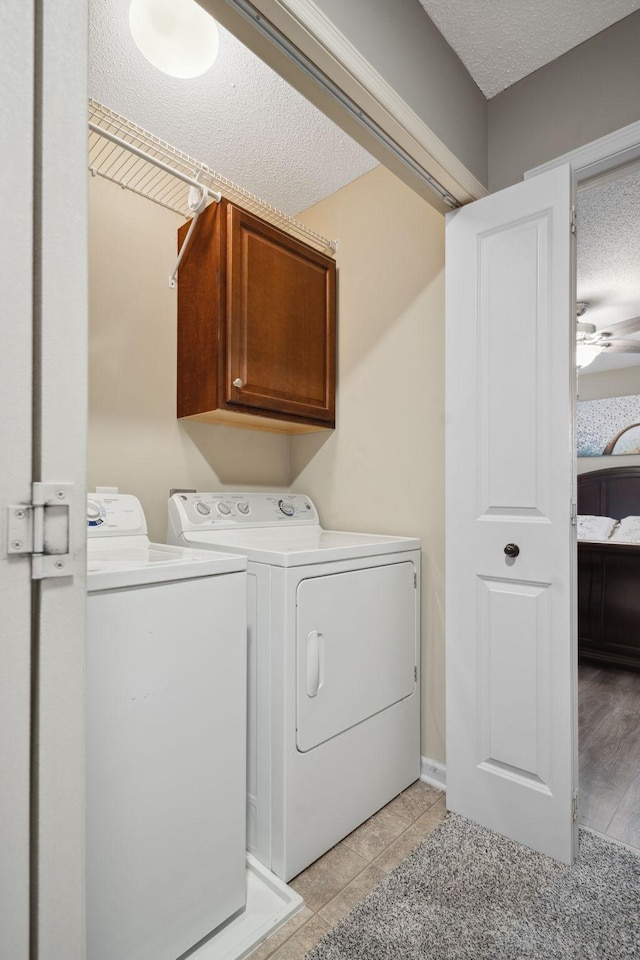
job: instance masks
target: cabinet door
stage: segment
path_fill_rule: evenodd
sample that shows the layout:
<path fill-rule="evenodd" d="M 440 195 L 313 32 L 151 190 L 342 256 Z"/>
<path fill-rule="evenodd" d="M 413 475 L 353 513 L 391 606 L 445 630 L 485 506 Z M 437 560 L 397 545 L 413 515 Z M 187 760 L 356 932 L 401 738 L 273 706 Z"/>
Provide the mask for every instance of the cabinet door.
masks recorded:
<path fill-rule="evenodd" d="M 228 209 L 228 267 L 225 396 L 226 404 L 311 418 L 333 426 L 335 418 L 335 262 L 240 209 L 230 205 Z"/>

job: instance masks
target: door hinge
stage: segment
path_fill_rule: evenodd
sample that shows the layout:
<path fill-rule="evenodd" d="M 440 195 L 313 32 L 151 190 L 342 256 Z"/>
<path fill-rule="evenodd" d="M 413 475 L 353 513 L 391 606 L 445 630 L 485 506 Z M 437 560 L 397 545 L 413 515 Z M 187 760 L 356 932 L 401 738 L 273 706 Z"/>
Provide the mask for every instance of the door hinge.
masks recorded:
<path fill-rule="evenodd" d="M 413 578 L 414 576 L 414 589 L 417 589 L 417 572 L 414 571 Z"/>
<path fill-rule="evenodd" d="M 51 483 L 35 482 L 32 486 L 32 503 L 11 505 L 7 509 L 7 528 L 8 534 L 7 549 L 8 555 L 30 555 L 32 559 L 32 579 L 73 576 L 70 549 L 70 508 L 74 485 L 67 483 Z"/>
<path fill-rule="evenodd" d="M 578 790 L 575 790 L 573 794 L 572 803 L 572 823 L 576 824 L 578 821 L 579 812 L 578 811 Z"/>
<path fill-rule="evenodd" d="M 574 500 L 571 503 L 571 525 L 575 527 L 577 524 L 577 504 Z"/>
<path fill-rule="evenodd" d="M 571 208 L 571 234 L 576 237 L 577 234 L 577 212 L 574 204 Z"/>
<path fill-rule="evenodd" d="M 418 676 L 417 665 L 414 665 L 414 682 L 416 682 L 417 684 Z"/>

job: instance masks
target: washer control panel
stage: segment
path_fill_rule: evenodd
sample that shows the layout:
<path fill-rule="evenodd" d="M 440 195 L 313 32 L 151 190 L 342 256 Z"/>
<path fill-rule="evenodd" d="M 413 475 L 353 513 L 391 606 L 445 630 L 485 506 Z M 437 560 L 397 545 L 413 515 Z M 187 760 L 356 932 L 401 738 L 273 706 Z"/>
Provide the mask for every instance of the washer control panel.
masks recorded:
<path fill-rule="evenodd" d="M 147 527 L 143 509 L 141 504 L 136 496 L 124 494 L 112 494 L 88 493 L 87 498 L 87 533 L 89 537 L 122 536 L 146 535 Z"/>
<path fill-rule="evenodd" d="M 182 532 L 195 529 L 270 526 L 282 524 L 315 524 L 319 523 L 317 512 L 310 498 L 303 495 L 282 493 L 176 493 L 169 499 L 169 521 L 175 531 Z"/>

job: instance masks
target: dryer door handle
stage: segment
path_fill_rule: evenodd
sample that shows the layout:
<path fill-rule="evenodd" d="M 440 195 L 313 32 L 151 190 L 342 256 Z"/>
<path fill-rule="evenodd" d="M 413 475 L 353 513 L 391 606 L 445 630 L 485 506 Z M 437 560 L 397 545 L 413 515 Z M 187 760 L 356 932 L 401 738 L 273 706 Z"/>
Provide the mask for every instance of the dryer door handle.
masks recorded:
<path fill-rule="evenodd" d="M 307 655 L 306 659 L 307 669 L 306 685 L 307 695 L 311 698 L 315 697 L 323 686 L 324 680 L 324 657 L 325 647 L 323 634 L 316 630 L 312 630 L 307 636 Z"/>

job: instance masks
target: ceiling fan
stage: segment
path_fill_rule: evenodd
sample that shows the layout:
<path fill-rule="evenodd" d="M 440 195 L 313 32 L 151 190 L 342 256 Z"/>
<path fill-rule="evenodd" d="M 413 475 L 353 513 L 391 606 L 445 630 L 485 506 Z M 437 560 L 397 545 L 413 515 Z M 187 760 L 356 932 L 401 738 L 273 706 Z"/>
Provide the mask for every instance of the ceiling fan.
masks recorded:
<path fill-rule="evenodd" d="M 640 316 L 617 323 L 609 327 L 597 330 L 595 325 L 587 322 L 581 322 L 579 318 L 583 316 L 588 308 L 589 304 L 585 302 L 578 302 L 576 332 L 577 339 L 576 360 L 578 368 L 582 369 L 594 360 L 601 352 L 606 351 L 610 353 L 640 353 L 640 340 L 621 339 L 621 337 L 640 331 Z"/>

